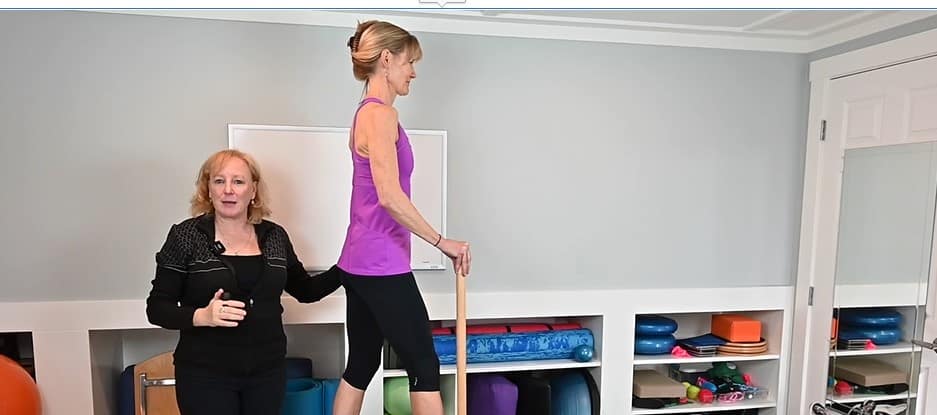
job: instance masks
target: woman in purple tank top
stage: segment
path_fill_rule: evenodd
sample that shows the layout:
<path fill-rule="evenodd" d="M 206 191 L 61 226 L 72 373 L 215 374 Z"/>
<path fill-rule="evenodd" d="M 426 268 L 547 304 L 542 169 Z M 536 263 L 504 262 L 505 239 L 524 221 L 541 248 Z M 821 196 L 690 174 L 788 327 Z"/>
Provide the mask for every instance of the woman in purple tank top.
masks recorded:
<path fill-rule="evenodd" d="M 471 256 L 468 243 L 443 237 L 422 216 L 410 200 L 410 179 L 414 166 L 413 154 L 407 134 L 400 124 L 393 104 L 396 97 L 408 95 L 411 82 L 415 77 L 414 63 L 423 56 L 418 40 L 408 32 L 390 23 L 378 21 L 367 21 L 359 24 L 355 33 L 349 40 L 355 78 L 365 82 L 366 93 L 353 118 L 349 147 L 353 163 L 352 192 L 350 204 L 350 222 L 337 267 L 346 291 L 347 306 L 346 315 L 349 350 L 348 359 L 334 403 L 334 415 L 360 415 L 364 392 L 379 367 L 385 338 L 393 348 L 408 373 L 411 406 L 415 415 L 442 415 L 443 409 L 439 388 L 439 362 L 434 348 L 427 311 L 410 267 L 410 249 L 411 233 L 435 246 L 452 259 L 455 270 L 467 276 L 470 270 Z"/>

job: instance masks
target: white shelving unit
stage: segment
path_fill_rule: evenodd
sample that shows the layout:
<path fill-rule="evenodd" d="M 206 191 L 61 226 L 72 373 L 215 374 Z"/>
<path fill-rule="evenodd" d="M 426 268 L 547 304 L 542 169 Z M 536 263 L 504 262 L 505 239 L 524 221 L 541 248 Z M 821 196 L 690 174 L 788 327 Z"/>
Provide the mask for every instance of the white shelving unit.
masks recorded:
<path fill-rule="evenodd" d="M 793 287 L 742 287 L 738 288 L 711 288 L 632 290 L 525 291 L 503 293 L 477 293 L 469 291 L 467 302 L 469 322 L 531 321 L 554 318 L 575 319 L 593 331 L 596 345 L 595 359 L 585 363 L 561 359 L 552 361 L 471 364 L 469 372 L 515 372 L 584 368 L 591 373 L 600 390 L 602 415 L 627 415 L 632 412 L 631 391 L 633 368 L 665 367 L 673 361 L 660 356 L 649 359 L 633 355 L 635 314 L 680 315 L 683 329 L 704 329 L 708 314 L 746 310 L 753 315 L 767 315 L 766 332 L 778 334 L 768 340 L 771 347 L 765 355 L 734 359 L 762 385 L 768 385 L 772 393 L 763 401 L 710 406 L 706 408 L 670 408 L 667 413 L 715 411 L 737 408 L 742 404 L 761 406 L 761 415 L 785 415 L 787 373 L 790 349 L 790 314 L 793 308 Z M 146 320 L 144 299 L 123 300 L 16 303 L 0 303 L 0 333 L 31 333 L 37 380 L 43 400 L 44 415 L 70 415 L 75 414 L 116 415 L 116 383 L 123 367 L 175 347 L 177 333 L 152 326 Z M 288 297 L 283 298 L 285 330 L 289 339 L 288 355 L 312 357 L 316 376 L 337 377 L 343 370 L 347 352 L 344 333 L 345 301 L 340 292 L 312 305 L 303 305 Z M 404 371 L 380 368 L 366 391 L 362 414 L 380 414 L 383 407 L 383 380 L 404 376 Z M 450 293 L 423 293 L 431 321 L 448 323 L 455 320 L 455 296 Z M 455 379 L 453 366 L 443 366 L 441 388 L 445 400 L 454 399 Z M 661 413 L 638 410 L 638 414 Z"/>
<path fill-rule="evenodd" d="M 473 363 L 468 364 L 466 370 L 467 374 L 492 373 L 519 373 L 524 372 L 555 371 L 567 369 L 588 369 L 597 385 L 601 385 L 603 315 L 595 315 L 563 316 L 559 315 L 531 316 L 519 318 L 506 315 L 492 318 L 480 319 L 469 319 L 466 325 L 507 325 L 521 323 L 542 323 L 553 324 L 574 322 L 591 331 L 594 339 L 594 358 L 587 362 L 579 362 L 572 359 L 560 359 L 520 361 Z M 441 387 L 444 400 L 444 408 L 447 415 L 455 414 L 454 401 L 456 394 L 455 385 L 456 364 L 446 364 L 440 366 L 440 373 L 442 377 Z M 407 376 L 405 369 L 384 367 L 382 374 L 384 380 Z M 455 322 L 443 320 L 434 322 L 436 326 L 451 327 Z"/>
<path fill-rule="evenodd" d="M 844 350 L 834 349 L 830 351 L 830 376 L 833 376 L 833 369 L 838 359 L 847 359 L 859 357 L 873 358 L 908 371 L 909 392 L 889 395 L 877 394 L 862 394 L 856 393 L 844 396 L 834 395 L 832 388 L 827 388 L 827 397 L 837 402 L 847 404 L 859 403 L 868 400 L 876 401 L 907 400 L 910 404 L 910 413 L 914 413 L 918 374 L 913 362 L 919 358 L 920 348 L 913 347 L 910 341 L 919 323 L 916 318 L 917 307 L 912 303 L 920 299 L 914 290 L 916 285 L 896 284 L 897 287 L 887 288 L 880 285 L 864 286 L 838 286 L 836 290 L 845 291 L 847 295 L 840 295 L 839 310 L 846 310 L 854 308 L 884 308 L 898 311 L 902 315 L 901 338 L 898 343 L 890 345 L 878 345 L 872 350 Z M 905 293 L 901 297 L 896 293 Z M 880 295 L 876 296 L 876 290 Z"/>
<path fill-rule="evenodd" d="M 633 362 L 634 369 L 652 369 L 667 376 L 670 365 L 678 364 L 734 362 L 741 372 L 752 375 L 754 385 L 768 391 L 765 397 L 733 402 L 715 402 L 706 404 L 695 402 L 657 409 L 647 409 L 632 407 L 631 414 L 664 414 L 717 412 L 731 410 L 759 408 L 760 414 L 771 415 L 785 415 L 784 409 L 779 407 L 779 396 L 784 396 L 786 374 L 784 369 L 785 363 L 783 359 L 786 341 L 787 319 L 788 312 L 778 308 L 777 310 L 723 310 L 695 311 L 679 313 L 649 313 L 663 316 L 675 320 L 678 327 L 674 335 L 678 340 L 710 333 L 712 315 L 725 313 L 740 314 L 761 321 L 763 337 L 767 343 L 768 349 L 766 353 L 750 356 L 724 356 L 718 355 L 710 357 L 675 357 L 669 354 L 657 355 L 634 355 Z"/>

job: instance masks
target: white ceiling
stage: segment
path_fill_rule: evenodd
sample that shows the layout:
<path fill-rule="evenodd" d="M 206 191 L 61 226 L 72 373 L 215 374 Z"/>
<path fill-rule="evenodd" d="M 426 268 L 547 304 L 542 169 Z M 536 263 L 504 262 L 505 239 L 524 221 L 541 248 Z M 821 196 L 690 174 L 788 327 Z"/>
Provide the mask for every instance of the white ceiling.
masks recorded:
<path fill-rule="evenodd" d="M 388 19 L 412 31 L 480 35 L 593 41 L 806 53 L 932 16 L 937 15 L 937 11 L 925 10 L 632 10 L 455 10 L 448 9 L 371 10 L 166 10 L 112 11 L 124 13 L 345 27 L 353 28 L 357 21 L 373 18 Z"/>

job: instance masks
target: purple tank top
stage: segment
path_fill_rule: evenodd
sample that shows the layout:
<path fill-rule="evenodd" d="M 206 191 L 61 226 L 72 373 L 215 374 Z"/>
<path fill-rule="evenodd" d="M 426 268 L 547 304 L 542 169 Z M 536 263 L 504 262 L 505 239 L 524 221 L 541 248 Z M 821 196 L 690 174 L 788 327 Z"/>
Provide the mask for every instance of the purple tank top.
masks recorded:
<path fill-rule="evenodd" d="M 359 155 L 354 147 L 354 130 L 358 112 L 365 105 L 372 102 L 384 103 L 376 98 L 366 98 L 359 105 L 354 117 L 351 129 L 352 140 L 350 146 L 353 163 L 352 193 L 350 207 L 350 222 L 338 264 L 339 268 L 350 274 L 369 276 L 386 276 L 411 272 L 411 238 L 410 231 L 399 223 L 380 205 L 370 168 L 369 159 Z M 412 148 L 405 130 L 398 124 L 398 136 L 396 147 L 400 186 L 409 199 L 411 193 L 411 176 L 414 165 Z"/>

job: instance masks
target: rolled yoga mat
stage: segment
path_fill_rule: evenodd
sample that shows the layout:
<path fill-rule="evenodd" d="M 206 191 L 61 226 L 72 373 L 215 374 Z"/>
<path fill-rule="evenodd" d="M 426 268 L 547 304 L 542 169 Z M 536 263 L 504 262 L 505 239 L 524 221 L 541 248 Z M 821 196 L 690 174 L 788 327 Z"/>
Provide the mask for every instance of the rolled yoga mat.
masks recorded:
<path fill-rule="evenodd" d="M 468 363 L 538 360 L 561 359 L 571 359 L 574 347 L 581 345 L 587 345 L 594 348 L 594 339 L 591 331 L 587 329 L 574 329 L 542 332 L 469 335 L 466 342 L 467 356 Z M 434 339 L 434 345 L 441 364 L 454 364 L 456 359 L 456 339 L 454 335 L 436 335 Z"/>
<path fill-rule="evenodd" d="M 297 379 L 287 379 L 286 392 L 281 413 L 281 415 L 300 415 L 323 414 L 323 398 L 322 385 L 319 381 L 309 378 L 301 378 Z"/>
<path fill-rule="evenodd" d="M 323 399 L 323 411 L 322 415 L 332 415 L 334 402 L 335 397 L 339 383 L 339 379 L 319 379 L 322 385 Z"/>
<path fill-rule="evenodd" d="M 118 405 L 118 415 L 135 415 L 134 402 L 134 371 L 135 365 L 130 365 L 121 373 L 119 382 Z"/>

